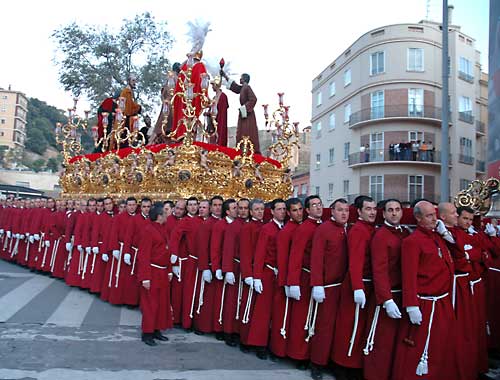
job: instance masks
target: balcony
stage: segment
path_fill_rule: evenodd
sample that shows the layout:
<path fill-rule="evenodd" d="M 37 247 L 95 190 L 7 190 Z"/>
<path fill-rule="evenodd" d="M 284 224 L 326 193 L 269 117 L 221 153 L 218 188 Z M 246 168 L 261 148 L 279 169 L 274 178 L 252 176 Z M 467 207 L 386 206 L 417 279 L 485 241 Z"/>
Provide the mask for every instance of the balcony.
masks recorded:
<path fill-rule="evenodd" d="M 459 112 L 459 120 L 463 121 L 470 124 L 474 124 L 474 116 L 473 116 L 471 111 L 466 111 L 464 112 Z"/>
<path fill-rule="evenodd" d="M 458 161 L 461 163 L 469 165 L 473 165 L 474 163 L 474 157 L 467 155 L 460 154 L 459 157 Z"/>
<path fill-rule="evenodd" d="M 461 79 L 470 83 L 474 83 L 474 76 L 473 76 L 462 71 L 458 71 L 458 77 Z"/>
<path fill-rule="evenodd" d="M 353 153 L 349 155 L 348 166 L 351 167 L 355 167 L 363 165 L 388 164 L 404 163 L 405 164 L 420 164 L 440 166 L 441 164 L 441 152 L 437 150 L 413 152 L 410 150 L 403 150 L 399 152 L 395 152 L 394 150 L 374 149 L 361 152 Z M 451 156 L 450 158 L 450 166 L 451 164 Z"/>
<path fill-rule="evenodd" d="M 485 123 L 478 120 L 477 119 L 475 124 L 476 126 L 476 134 L 479 135 L 485 135 L 486 133 L 486 128 Z"/>
<path fill-rule="evenodd" d="M 486 171 L 486 165 L 485 161 L 477 160 L 476 161 L 476 171 L 479 172 L 485 173 Z"/>
<path fill-rule="evenodd" d="M 434 106 L 428 106 L 408 104 L 403 104 L 401 105 L 387 105 L 379 107 L 373 107 L 361 110 L 350 115 L 349 122 L 349 126 L 352 127 L 358 126 L 363 123 L 364 124 L 372 121 L 386 119 L 418 119 L 441 123 L 442 117 L 442 109 Z"/>

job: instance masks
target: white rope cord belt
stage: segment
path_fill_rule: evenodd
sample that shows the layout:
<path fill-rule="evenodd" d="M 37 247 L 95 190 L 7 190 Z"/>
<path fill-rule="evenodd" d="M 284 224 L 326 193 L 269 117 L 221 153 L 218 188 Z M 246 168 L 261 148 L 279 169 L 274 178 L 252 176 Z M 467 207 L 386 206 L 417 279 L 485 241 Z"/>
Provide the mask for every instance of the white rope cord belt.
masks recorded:
<path fill-rule="evenodd" d="M 119 256 L 117 265 L 116 280 L 115 284 L 115 288 L 118 288 L 119 278 L 120 271 L 121 267 L 122 257 L 124 244 L 123 242 L 119 242 L 120 247 L 119 250 Z"/>
<path fill-rule="evenodd" d="M 91 272 L 89 273 L 93 274 L 94 272 L 95 265 L 96 259 L 97 254 L 94 254 L 93 257 L 91 268 Z M 98 242 L 98 247 L 101 246 L 102 246 L 103 242 Z M 135 266 L 135 262 L 134 260 L 134 264 Z M 133 275 L 133 270 L 132 273 Z"/>
<path fill-rule="evenodd" d="M 9 238 L 10 237 L 6 236 L 4 241 L 3 250 L 6 250 L 7 247 L 9 242 Z"/>
<path fill-rule="evenodd" d="M 314 300 L 312 296 L 312 291 L 311 293 L 309 307 L 306 323 L 305 330 L 307 326 L 308 333 L 306 338 L 305 339 L 306 342 L 309 342 L 310 338 L 315 335 L 315 326 L 316 322 L 319 303 L 315 301 Z M 340 286 L 343 283 L 334 283 L 332 284 L 324 285 L 323 288 L 331 288 Z M 313 308 L 313 302 L 314 304 L 314 312 L 312 312 Z"/>
<path fill-rule="evenodd" d="M 17 256 L 19 243 L 20 238 L 16 238 L 16 244 L 15 242 L 14 247 L 11 251 L 11 258 L 13 258 L 16 254 Z"/>
<path fill-rule="evenodd" d="M 419 362 L 416 369 L 416 376 L 422 376 L 428 374 L 428 364 L 429 354 L 428 352 L 431 334 L 432 325 L 434 316 L 436 302 L 448 296 L 449 292 L 444 294 L 439 296 L 419 296 L 417 297 L 423 300 L 432 301 L 432 307 L 429 322 L 427 336 L 425 346 Z"/>
<path fill-rule="evenodd" d="M 30 243 L 29 238 L 26 245 L 25 260 L 27 262 L 28 262 L 29 256 L 29 249 L 31 242 Z"/>
<path fill-rule="evenodd" d="M 498 268 L 490 267 L 489 270 L 497 272 L 500 272 L 500 269 Z"/>
<path fill-rule="evenodd" d="M 289 297 L 286 296 L 286 293 L 285 295 L 285 309 L 282 326 L 280 330 L 280 334 L 282 335 L 283 339 L 286 339 L 286 324 L 288 312 L 289 302 Z"/>
<path fill-rule="evenodd" d="M 131 271 L 131 275 L 134 275 L 135 271 L 136 262 L 138 253 L 138 248 L 134 247 L 132 247 L 132 250 L 134 250 L 134 256 Z M 94 256 L 95 258 L 95 255 Z"/>
<path fill-rule="evenodd" d="M 203 296 L 204 294 L 205 282 L 203 279 L 200 284 L 200 290 L 198 306 L 196 313 L 199 315 L 201 310 L 201 308 L 204 302 Z"/>
<path fill-rule="evenodd" d="M 180 257 L 178 258 L 179 262 L 179 271 L 178 282 L 181 282 L 182 270 L 182 262 L 188 259 L 190 257 L 186 257 L 180 258 Z"/>
<path fill-rule="evenodd" d="M 149 265 L 155 268 L 163 270 L 167 269 L 167 266 L 162 266 L 155 264 L 152 263 Z"/>
<path fill-rule="evenodd" d="M 471 294 L 474 295 L 474 288 L 475 284 L 476 284 L 482 281 L 482 278 L 478 278 L 480 279 L 474 280 L 469 282 L 471 291 Z"/>
<path fill-rule="evenodd" d="M 452 305 L 453 309 L 455 309 L 456 299 L 456 288 L 457 278 L 459 278 L 469 276 L 469 273 L 463 273 L 461 274 L 455 274 L 453 279 L 452 290 Z"/>
<path fill-rule="evenodd" d="M 218 324 L 222 325 L 223 311 L 224 303 L 225 291 L 227 283 L 225 279 L 223 281 L 223 286 L 221 298 L 221 304 L 219 314 Z"/>
<path fill-rule="evenodd" d="M 353 330 L 351 336 L 349 343 L 348 354 L 347 356 L 350 357 L 352 354 L 352 352 L 357 332 L 359 321 L 359 317 L 360 305 L 356 303 L 354 318 Z M 362 281 L 365 282 L 372 282 L 372 279 L 367 279 L 363 278 Z"/>
<path fill-rule="evenodd" d="M 52 254 L 50 268 L 51 266 L 51 272 L 55 271 L 54 270 L 55 263 L 59 246 L 61 239 L 61 237 L 60 237 L 55 241 Z"/>
<path fill-rule="evenodd" d="M 278 270 L 277 268 L 272 266 L 268 264 L 265 264 L 265 267 L 273 271 L 275 276 L 279 275 L 278 274 Z"/>
<path fill-rule="evenodd" d="M 191 306 L 190 311 L 190 315 L 189 315 L 192 320 L 193 317 L 194 307 L 196 295 L 196 291 L 198 282 L 199 272 L 200 271 L 196 270 L 194 286 L 192 296 Z M 190 257 L 192 257 L 191 254 Z"/>

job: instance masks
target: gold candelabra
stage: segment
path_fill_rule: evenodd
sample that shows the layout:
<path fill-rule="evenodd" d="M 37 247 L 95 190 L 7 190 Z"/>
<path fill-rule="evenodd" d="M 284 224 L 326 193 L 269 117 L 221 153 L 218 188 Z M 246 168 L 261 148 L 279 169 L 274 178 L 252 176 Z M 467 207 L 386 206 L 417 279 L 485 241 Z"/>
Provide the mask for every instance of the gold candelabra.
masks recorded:
<path fill-rule="evenodd" d="M 74 104 L 72 108 L 68 108 L 67 119 L 65 123 L 57 122 L 55 129 L 55 136 L 56 142 L 62 146 L 63 151 L 64 163 L 68 164 L 70 159 L 74 156 L 79 154 L 83 150 L 81 142 L 81 133 L 78 129 L 86 130 L 88 125 L 88 120 L 90 111 L 86 110 L 82 119 L 76 112 L 78 100 L 76 96 L 73 100 Z"/>
<path fill-rule="evenodd" d="M 292 155 L 292 149 L 294 146 L 299 150 L 299 135 L 298 128 L 299 122 L 289 122 L 289 112 L 290 106 L 286 106 L 283 101 L 284 93 L 278 93 L 278 101 L 279 105 L 277 109 L 272 112 L 272 119 L 269 118 L 269 104 L 263 104 L 265 121 L 265 125 L 268 132 L 271 132 L 273 126 L 276 130 L 272 132 L 273 134 L 273 144 L 269 146 L 268 150 L 271 156 L 272 157 L 281 163 L 283 168 L 287 169 Z"/>

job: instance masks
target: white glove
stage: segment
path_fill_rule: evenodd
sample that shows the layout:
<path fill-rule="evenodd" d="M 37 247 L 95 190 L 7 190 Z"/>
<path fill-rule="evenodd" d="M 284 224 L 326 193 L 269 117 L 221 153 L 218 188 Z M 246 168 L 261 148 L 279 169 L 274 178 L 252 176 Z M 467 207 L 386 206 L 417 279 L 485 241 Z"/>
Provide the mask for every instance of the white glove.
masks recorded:
<path fill-rule="evenodd" d="M 20 237 L 20 235 L 21 234 L 17 233 L 13 236 L 17 239 L 21 238 Z"/>
<path fill-rule="evenodd" d="M 260 294 L 263 292 L 263 285 L 261 280 L 259 279 L 254 279 L 253 282 L 253 286 L 255 291 Z"/>
<path fill-rule="evenodd" d="M 217 269 L 215 273 L 215 276 L 217 280 L 223 280 L 223 276 L 222 271 L 221 269 Z"/>
<path fill-rule="evenodd" d="M 129 253 L 125 253 L 124 258 L 124 260 L 125 264 L 130 265 L 131 265 L 131 255 Z"/>
<path fill-rule="evenodd" d="M 496 236 L 496 230 L 494 226 L 490 223 L 487 223 L 485 227 L 485 233 L 492 237 Z"/>
<path fill-rule="evenodd" d="M 435 227 L 436 231 L 437 232 L 441 235 L 445 234 L 448 231 L 443 221 L 439 219 L 438 219 Z"/>
<path fill-rule="evenodd" d="M 22 240 L 26 237 L 25 236 L 24 234 L 18 234 L 19 239 Z"/>
<path fill-rule="evenodd" d="M 170 258 L 170 262 L 173 264 L 175 264 L 177 262 L 178 258 L 176 255 L 172 254 Z"/>
<path fill-rule="evenodd" d="M 35 239 L 34 238 L 33 236 L 30 236 L 29 239 L 30 244 L 34 244 Z"/>
<path fill-rule="evenodd" d="M 354 291 L 354 301 L 355 303 L 360 305 L 361 309 L 363 309 L 365 305 L 366 301 L 366 297 L 363 289 L 357 289 L 355 290 Z"/>
<path fill-rule="evenodd" d="M 40 235 L 39 234 L 35 234 L 33 235 L 35 240 L 38 241 L 40 240 Z"/>
<path fill-rule="evenodd" d="M 11 231 L 7 231 L 7 237 L 10 239 L 12 235 Z"/>
<path fill-rule="evenodd" d="M 109 260 L 109 256 L 105 253 L 103 254 L 102 255 L 102 259 L 104 262 L 108 262 Z"/>
<path fill-rule="evenodd" d="M 472 235 L 477 233 L 477 232 L 472 225 L 468 228 L 468 231 L 467 229 L 468 233 Z"/>
<path fill-rule="evenodd" d="M 212 274 L 210 270 L 208 269 L 204 270 L 203 270 L 202 274 L 203 280 L 204 281 L 207 283 L 210 283 L 212 280 Z"/>
<path fill-rule="evenodd" d="M 296 300 L 300 300 L 301 295 L 300 286 L 290 286 L 289 289 L 289 294 L 290 298 L 292 298 Z"/>
<path fill-rule="evenodd" d="M 68 241 L 65 245 L 65 247 L 69 254 L 70 251 L 71 253 L 72 248 L 72 244 L 69 242 Z"/>
<path fill-rule="evenodd" d="M 81 253 L 83 253 L 83 247 L 81 245 L 77 245 L 77 250 Z"/>
<path fill-rule="evenodd" d="M 402 317 L 401 313 L 398 307 L 394 301 L 392 300 L 394 299 L 390 299 L 386 301 L 385 301 L 383 305 L 383 306 L 386 310 L 386 312 L 389 317 L 394 319 L 398 319 Z"/>
<path fill-rule="evenodd" d="M 120 255 L 120 251 L 118 250 L 113 250 L 112 253 L 113 257 L 118 260 Z"/>
<path fill-rule="evenodd" d="M 29 238 L 30 235 L 29 232 L 26 232 L 25 234 L 26 238 Z"/>
<path fill-rule="evenodd" d="M 322 303 L 326 297 L 325 296 L 324 286 L 314 286 L 312 290 L 312 296 L 315 302 L 316 301 L 318 303 Z"/>
<path fill-rule="evenodd" d="M 178 266 L 173 266 L 172 269 L 173 274 L 178 278 L 180 278 L 180 267 Z"/>
<path fill-rule="evenodd" d="M 290 287 L 285 285 L 284 287 L 285 295 L 288 298 L 292 297 L 290 295 Z"/>
<path fill-rule="evenodd" d="M 0 235 L 3 235 L 4 233 L 4 229 L 0 229 Z"/>
<path fill-rule="evenodd" d="M 50 241 L 48 240 L 47 239 L 44 243 L 45 247 L 50 247 Z"/>
<path fill-rule="evenodd" d="M 253 288 L 253 277 L 246 277 L 244 280 L 245 284 Z"/>
<path fill-rule="evenodd" d="M 98 247 L 94 247 L 93 246 L 92 251 L 94 254 L 98 254 L 99 252 L 99 248 Z"/>
<path fill-rule="evenodd" d="M 414 324 L 420 325 L 422 321 L 422 314 L 418 306 L 408 306 L 406 309 L 410 319 L 411 323 Z"/>
<path fill-rule="evenodd" d="M 500 235 L 500 224 L 496 226 L 497 230 L 498 230 L 497 234 Z"/>
<path fill-rule="evenodd" d="M 231 284 L 229 285 L 234 285 L 235 281 L 235 277 L 233 272 L 227 272 L 225 275 L 225 279 L 226 283 Z"/>
<path fill-rule="evenodd" d="M 91 247 L 85 247 L 85 250 L 86 254 L 90 254 L 92 251 Z"/>

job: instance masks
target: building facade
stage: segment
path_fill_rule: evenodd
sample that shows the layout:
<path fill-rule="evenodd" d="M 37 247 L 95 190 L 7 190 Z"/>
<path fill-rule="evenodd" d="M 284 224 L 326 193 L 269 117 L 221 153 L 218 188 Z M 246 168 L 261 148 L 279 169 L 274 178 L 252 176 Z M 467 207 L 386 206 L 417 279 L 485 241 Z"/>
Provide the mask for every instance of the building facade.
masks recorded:
<path fill-rule="evenodd" d="M 382 27 L 364 34 L 312 81 L 312 119 L 310 173 L 310 193 L 317 193 L 327 202 L 342 196 L 352 201 L 358 194 L 369 194 L 377 200 L 395 197 L 403 201 L 411 201 L 424 197 L 439 202 L 442 105 L 441 48 L 442 35 L 440 23 L 423 21 L 417 24 L 401 24 Z M 449 44 L 450 66 L 449 90 L 450 114 L 449 142 L 450 148 L 450 192 L 452 196 L 473 180 L 485 176 L 487 136 L 487 75 L 481 72 L 480 54 L 474 47 L 475 41 L 450 22 Z"/>
<path fill-rule="evenodd" d="M 0 89 L 0 145 L 8 146 L 9 148 L 19 148 L 24 149 L 26 137 L 26 131 L 28 99 L 23 93 L 16 91 Z"/>

